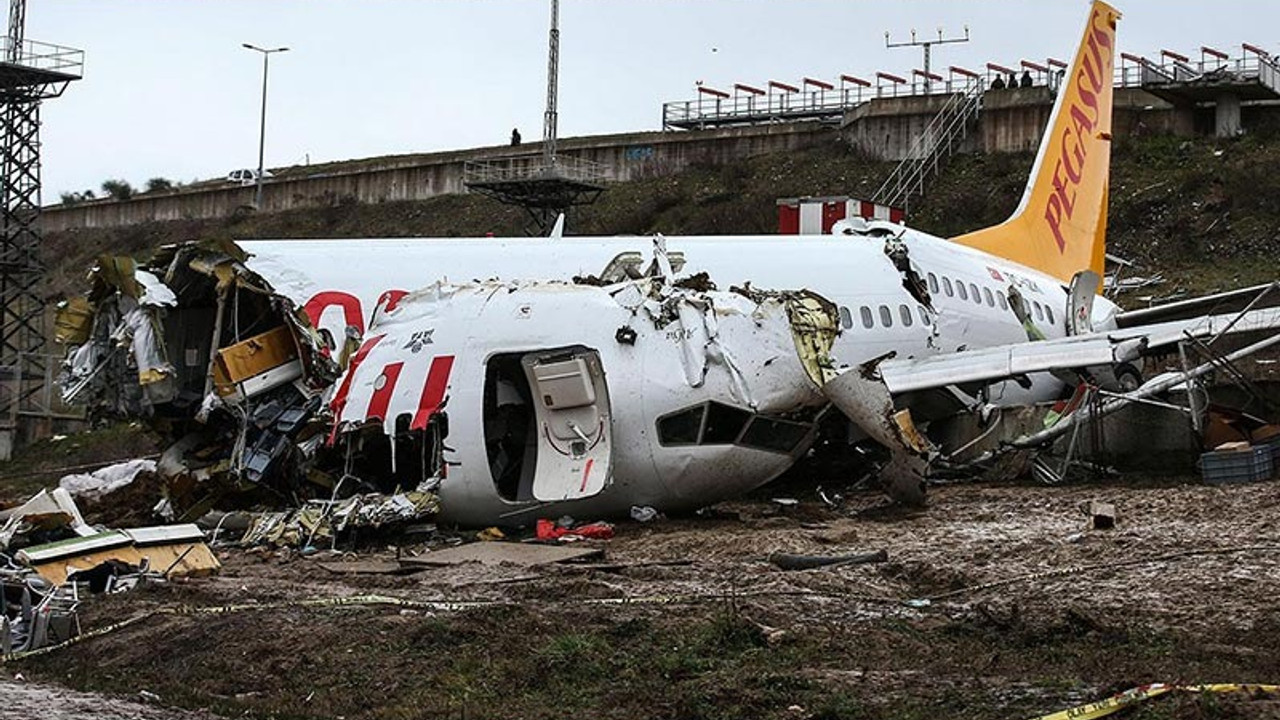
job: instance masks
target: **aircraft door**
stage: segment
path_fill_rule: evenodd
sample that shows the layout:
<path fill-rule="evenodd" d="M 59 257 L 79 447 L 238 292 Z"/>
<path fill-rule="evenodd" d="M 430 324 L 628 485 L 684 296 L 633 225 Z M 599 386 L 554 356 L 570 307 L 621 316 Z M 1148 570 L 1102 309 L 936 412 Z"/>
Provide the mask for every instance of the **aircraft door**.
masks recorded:
<path fill-rule="evenodd" d="M 536 466 L 531 491 L 534 499 L 545 502 L 579 499 L 596 495 L 609 484 L 612 470 L 611 414 L 603 366 L 597 352 L 586 348 L 572 348 L 545 353 L 528 353 L 521 361 L 532 394 L 537 432 Z"/>
<path fill-rule="evenodd" d="M 1069 288 L 1067 315 L 1067 331 L 1069 335 L 1087 334 L 1093 331 L 1092 322 L 1092 314 L 1093 302 L 1101 283 L 1101 279 L 1098 274 L 1090 270 L 1082 270 L 1073 276 Z"/>

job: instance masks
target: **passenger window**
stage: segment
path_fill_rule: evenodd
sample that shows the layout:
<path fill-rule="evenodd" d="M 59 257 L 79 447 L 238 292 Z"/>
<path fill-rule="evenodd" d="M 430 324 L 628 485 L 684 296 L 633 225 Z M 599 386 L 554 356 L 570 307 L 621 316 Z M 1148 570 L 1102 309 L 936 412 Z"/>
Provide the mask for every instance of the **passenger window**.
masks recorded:
<path fill-rule="evenodd" d="M 853 324 L 851 312 L 847 306 L 840 306 L 838 310 L 839 318 L 842 329 L 850 329 Z"/>
<path fill-rule="evenodd" d="M 1054 317 L 1050 306 L 1046 305 L 1045 307 L 1045 311 L 1047 318 L 1048 323 L 1051 325 L 1055 324 Z"/>
<path fill-rule="evenodd" d="M 973 300 L 976 304 L 982 304 L 982 299 L 978 288 L 976 284 L 970 283 L 969 285 L 971 293 Z"/>
<path fill-rule="evenodd" d="M 934 273 L 930 272 L 927 277 L 928 277 L 928 283 L 931 293 L 936 294 L 939 292 L 938 280 Z"/>
<path fill-rule="evenodd" d="M 879 308 L 879 312 L 882 325 L 887 328 L 893 326 L 892 314 L 889 308 L 882 304 Z"/>
<path fill-rule="evenodd" d="M 1043 321 L 1044 319 L 1043 310 L 1041 305 L 1037 302 L 1033 302 L 1033 306 L 1035 315 L 1037 319 Z"/>
<path fill-rule="evenodd" d="M 744 432 L 738 444 L 747 447 L 789 454 L 793 452 L 808 436 L 811 429 L 810 425 L 778 419 L 755 416 Z"/>
<path fill-rule="evenodd" d="M 731 444 L 736 440 L 751 417 L 751 412 L 716 402 L 710 402 L 707 407 L 706 420 L 702 435 L 700 445 Z"/>
<path fill-rule="evenodd" d="M 991 307 L 995 307 L 995 302 L 992 293 L 989 288 L 984 286 L 982 289 L 983 294 L 986 304 Z"/>
<path fill-rule="evenodd" d="M 953 291 L 952 284 L 949 278 L 944 276 L 942 279 L 945 294 L 949 297 L 953 296 Z"/>
<path fill-rule="evenodd" d="M 917 309 L 920 320 L 923 325 L 930 325 L 930 320 L 927 312 L 923 306 L 917 306 Z"/>
<path fill-rule="evenodd" d="M 693 407 L 658 419 L 657 424 L 658 439 L 661 445 L 692 445 L 697 444 L 705 408 L 704 404 Z"/>
<path fill-rule="evenodd" d="M 1006 297 L 1002 291 L 997 291 L 996 296 L 1001 310 L 1006 311 L 1009 309 Z"/>
<path fill-rule="evenodd" d="M 869 329 L 874 326 L 874 321 L 871 309 L 867 306 L 862 306 L 860 309 L 860 313 L 863 326 Z"/>
<path fill-rule="evenodd" d="M 956 286 L 958 295 L 961 300 L 968 300 L 968 294 L 964 283 L 957 280 Z"/>
<path fill-rule="evenodd" d="M 899 306 L 899 313 L 903 326 L 910 327 L 913 323 L 913 318 L 910 309 L 907 305 L 903 304 Z"/>

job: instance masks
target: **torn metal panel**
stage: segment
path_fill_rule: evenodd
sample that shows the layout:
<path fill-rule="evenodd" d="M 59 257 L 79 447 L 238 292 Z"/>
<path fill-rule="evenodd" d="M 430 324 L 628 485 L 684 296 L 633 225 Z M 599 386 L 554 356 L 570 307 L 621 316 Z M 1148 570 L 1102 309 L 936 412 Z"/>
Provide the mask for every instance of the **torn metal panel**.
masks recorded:
<path fill-rule="evenodd" d="M 216 573 L 221 565 L 204 542 L 203 533 L 193 524 L 101 532 L 87 537 L 71 539 L 27 548 L 18 552 L 15 557 L 54 585 L 61 585 L 75 572 L 90 571 L 108 562 L 119 562 L 130 566 L 148 568 L 168 577 L 199 576 Z"/>
<path fill-rule="evenodd" d="M 822 391 L 843 414 L 869 438 L 890 451 L 890 461 L 880 468 L 877 477 L 887 493 L 897 501 L 911 504 L 922 504 L 925 497 L 925 482 L 929 460 L 935 452 L 933 447 L 916 428 L 908 410 L 897 410 L 887 387 L 876 368 L 888 360 L 875 360 L 845 371 L 824 385 Z"/>
<path fill-rule="evenodd" d="M 419 490 L 388 495 L 376 494 L 357 495 L 338 501 L 313 501 L 300 508 L 290 511 L 258 513 L 254 515 L 239 542 L 244 545 L 266 545 L 280 547 L 303 547 L 335 542 L 339 534 L 356 530 L 366 530 L 400 526 L 434 518 L 440 509 L 439 497 L 433 492 Z"/>
<path fill-rule="evenodd" d="M 57 488 L 51 491 L 43 489 L 22 505 L 7 512 L 7 518 L 0 530 L 0 550 L 14 547 L 18 539 L 24 540 L 24 544 L 30 544 L 30 537 L 38 535 L 47 537 L 49 532 L 56 532 L 63 536 L 73 535 L 84 537 L 98 532 L 88 526 L 67 490 Z"/>
<path fill-rule="evenodd" d="M 322 404 L 319 396 L 331 386 L 339 371 L 329 356 L 330 348 L 301 310 L 243 264 L 244 254 L 229 243 L 186 244 L 163 247 L 143 265 L 126 258 L 100 258 L 85 296 L 66 302 L 60 312 L 61 339 L 70 345 L 61 381 L 65 400 L 88 406 L 92 415 L 151 418 L 166 434 L 202 438 L 168 454 L 159 471 L 170 482 L 169 506 L 178 516 L 194 512 L 228 492 L 245 488 L 243 482 L 269 486 L 277 497 L 306 497 L 306 465 L 316 448 L 306 442 L 324 428 L 316 414 Z"/>

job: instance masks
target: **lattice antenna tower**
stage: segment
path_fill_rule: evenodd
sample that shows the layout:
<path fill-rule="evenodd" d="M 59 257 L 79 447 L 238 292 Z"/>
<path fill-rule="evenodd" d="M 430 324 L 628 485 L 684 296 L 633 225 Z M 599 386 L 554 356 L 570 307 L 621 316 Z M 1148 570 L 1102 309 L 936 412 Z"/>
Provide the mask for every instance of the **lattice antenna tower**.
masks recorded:
<path fill-rule="evenodd" d="M 25 39 L 26 0 L 10 0 L 7 31 L 0 56 L 0 118 L 3 136 L 0 140 L 0 324 L 0 451 L 10 446 L 20 416 L 33 409 L 24 404 L 44 387 L 46 362 L 40 353 L 45 345 L 44 322 L 45 305 L 37 290 L 44 271 L 38 255 L 40 236 L 37 223 L 41 205 L 39 114 L 41 101 L 62 95 L 69 83 L 82 77 L 83 51 Z"/>

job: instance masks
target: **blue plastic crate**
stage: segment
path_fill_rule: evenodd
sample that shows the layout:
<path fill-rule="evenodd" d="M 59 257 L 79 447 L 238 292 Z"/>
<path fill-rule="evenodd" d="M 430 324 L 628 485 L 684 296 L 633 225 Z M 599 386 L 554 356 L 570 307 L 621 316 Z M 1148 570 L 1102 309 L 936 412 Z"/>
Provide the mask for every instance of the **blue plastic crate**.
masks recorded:
<path fill-rule="evenodd" d="M 1268 445 L 1262 445 L 1236 450 L 1213 451 L 1202 454 L 1201 463 L 1203 478 L 1207 484 L 1226 484 L 1256 482 L 1272 478 L 1273 469 L 1272 448 Z"/>

